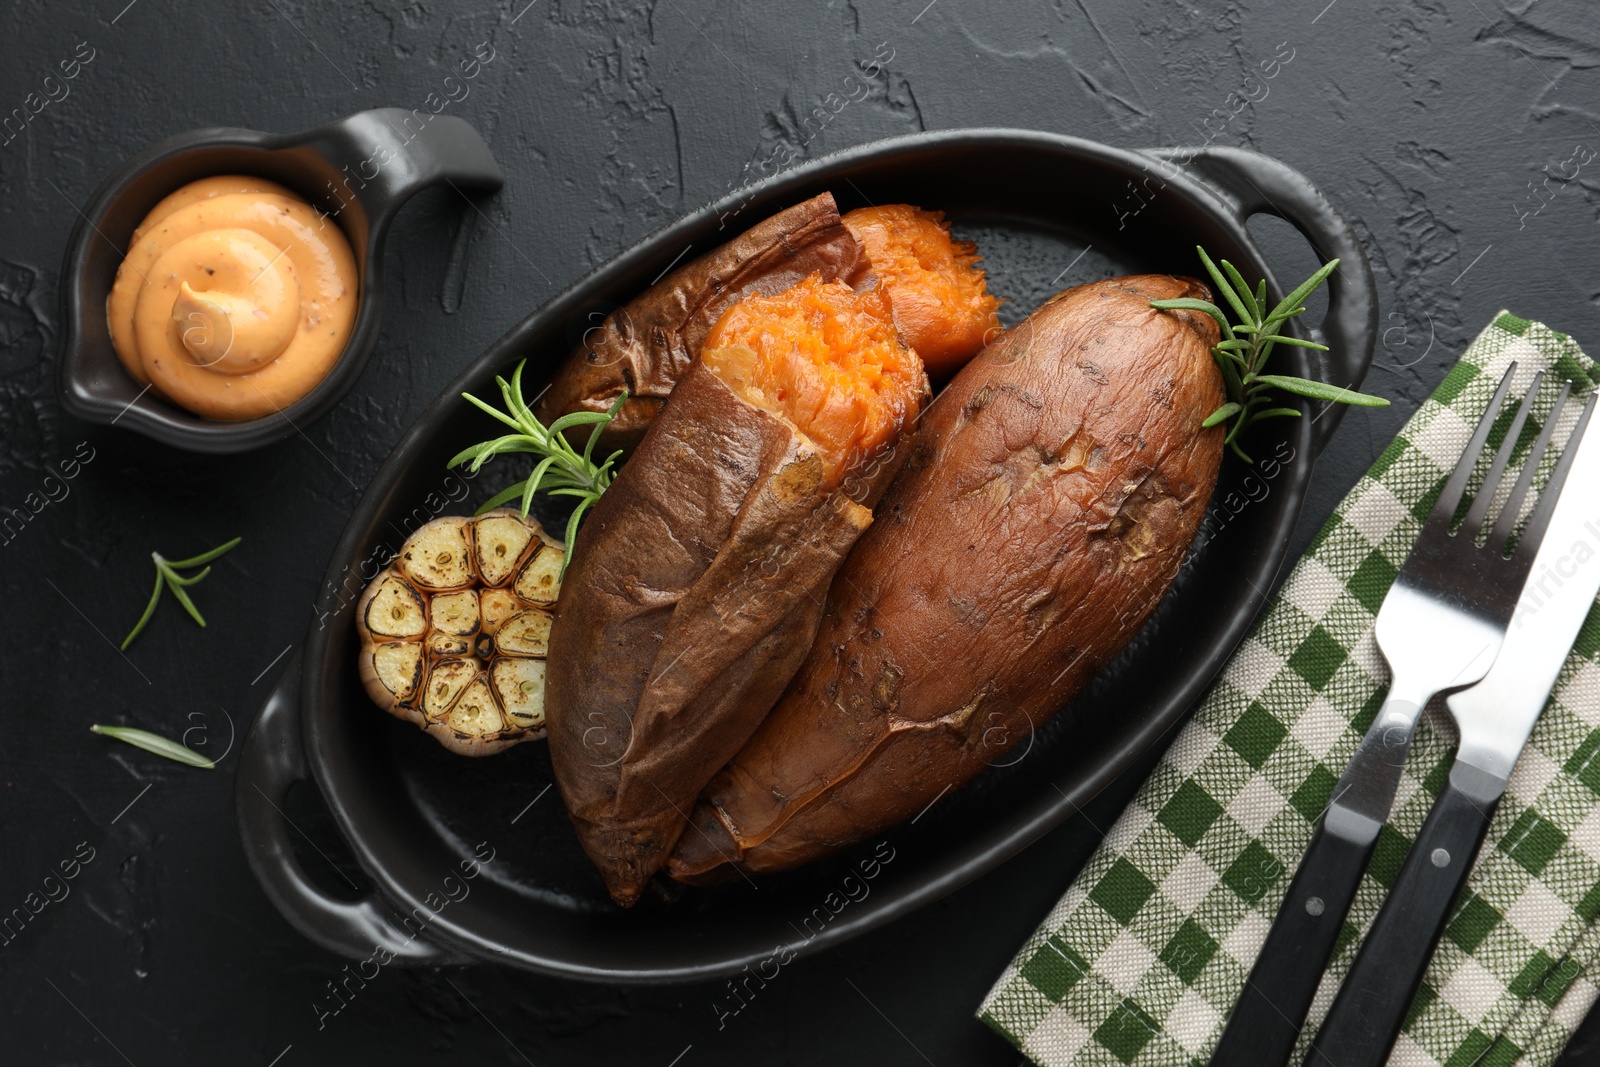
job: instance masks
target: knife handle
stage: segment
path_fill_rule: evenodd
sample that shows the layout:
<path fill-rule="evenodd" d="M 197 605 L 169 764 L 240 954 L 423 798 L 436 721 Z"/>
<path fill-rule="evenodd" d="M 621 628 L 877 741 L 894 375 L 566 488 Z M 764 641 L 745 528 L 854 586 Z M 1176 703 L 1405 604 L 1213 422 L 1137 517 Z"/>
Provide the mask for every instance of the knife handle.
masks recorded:
<path fill-rule="evenodd" d="M 1406 859 L 1396 881 L 1373 924 L 1314 1041 L 1305 1063 L 1343 1067 L 1381 1067 L 1388 1059 L 1436 947 L 1490 825 L 1504 788 L 1503 780 L 1458 760 Z"/>
<path fill-rule="evenodd" d="M 1281 905 L 1247 982 L 1210 1060 L 1210 1067 L 1281 1067 L 1288 1062 L 1376 842 L 1377 828 L 1354 834 L 1330 830 L 1327 817 L 1318 828 Z M 1335 825 L 1342 828 L 1351 820 L 1345 819 Z"/>

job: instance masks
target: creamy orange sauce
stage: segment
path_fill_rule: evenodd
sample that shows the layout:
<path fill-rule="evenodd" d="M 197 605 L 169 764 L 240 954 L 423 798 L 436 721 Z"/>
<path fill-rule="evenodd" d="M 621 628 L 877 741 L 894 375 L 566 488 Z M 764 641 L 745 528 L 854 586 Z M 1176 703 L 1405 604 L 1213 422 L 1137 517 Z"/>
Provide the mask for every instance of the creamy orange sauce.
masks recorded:
<path fill-rule="evenodd" d="M 108 324 L 115 349 L 128 374 L 175 403 L 210 420 L 238 421 L 272 414 L 310 392 L 338 360 L 352 331 L 357 311 L 357 274 L 352 250 L 340 228 L 282 185 L 247 176 L 219 176 L 186 184 L 159 202 L 136 229 L 107 301 Z"/>

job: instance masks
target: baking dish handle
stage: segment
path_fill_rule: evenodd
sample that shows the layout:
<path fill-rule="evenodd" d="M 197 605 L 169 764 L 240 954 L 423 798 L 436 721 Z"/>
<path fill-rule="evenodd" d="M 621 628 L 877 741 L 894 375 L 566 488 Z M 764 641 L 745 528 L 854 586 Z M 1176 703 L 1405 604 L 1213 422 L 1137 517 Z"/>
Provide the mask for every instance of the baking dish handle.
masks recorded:
<path fill-rule="evenodd" d="M 1378 326 L 1378 296 L 1368 260 L 1354 231 L 1311 180 L 1287 164 L 1259 153 L 1226 146 L 1146 149 L 1144 153 L 1179 166 L 1192 168 L 1202 182 L 1220 196 L 1242 227 L 1252 215 L 1264 213 L 1284 219 L 1298 230 L 1311 245 L 1321 263 L 1337 257 L 1342 264 L 1328 280 L 1328 311 L 1321 325 L 1302 329 L 1307 338 L 1329 346 L 1329 352 L 1316 352 L 1326 383 L 1358 389 L 1372 361 Z M 1319 455 L 1333 435 L 1348 405 L 1327 403 L 1313 416 L 1312 445 Z"/>
<path fill-rule="evenodd" d="M 456 964 L 466 960 L 432 943 L 406 934 L 389 919 L 387 911 L 372 893 L 353 901 L 330 896 L 309 879 L 295 855 L 289 835 L 291 824 L 282 807 L 290 786 L 308 776 L 300 729 L 301 654 L 297 652 L 267 697 L 245 743 L 235 781 L 236 814 L 246 857 L 269 899 L 292 926 L 318 945 L 349 958 L 387 963 L 380 950 L 399 963 L 415 965 Z"/>
<path fill-rule="evenodd" d="M 341 180 L 329 184 L 328 193 L 341 202 L 354 198 L 362 203 L 374 230 L 387 222 L 411 196 L 428 185 L 444 182 L 461 191 L 463 187 L 493 192 L 503 186 L 504 176 L 482 137 L 472 125 L 459 117 L 391 107 L 361 111 L 313 130 L 303 140 L 341 170 Z"/>

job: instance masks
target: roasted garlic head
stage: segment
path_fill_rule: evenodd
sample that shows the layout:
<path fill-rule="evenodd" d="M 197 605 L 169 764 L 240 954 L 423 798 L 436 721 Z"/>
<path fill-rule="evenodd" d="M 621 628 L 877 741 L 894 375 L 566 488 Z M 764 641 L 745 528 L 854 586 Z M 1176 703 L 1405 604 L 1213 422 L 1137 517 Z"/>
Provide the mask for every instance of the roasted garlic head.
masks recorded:
<path fill-rule="evenodd" d="M 366 588 L 357 606 L 360 678 L 373 701 L 395 716 L 419 726 L 451 751 L 468 756 L 490 755 L 522 741 L 544 737 L 546 656 L 564 558 L 563 544 L 545 534 L 538 522 L 503 507 L 476 517 L 442 517 L 425 524 L 407 539 L 396 558 Z"/>

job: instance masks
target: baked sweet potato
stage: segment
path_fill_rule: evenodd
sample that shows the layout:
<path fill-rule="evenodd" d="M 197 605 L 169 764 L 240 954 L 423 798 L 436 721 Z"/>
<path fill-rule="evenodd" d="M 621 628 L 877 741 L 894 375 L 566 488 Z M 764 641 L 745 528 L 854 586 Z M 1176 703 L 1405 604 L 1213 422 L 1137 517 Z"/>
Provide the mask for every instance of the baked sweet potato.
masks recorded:
<path fill-rule="evenodd" d="M 811 647 L 828 584 L 850 547 L 872 520 L 871 507 L 894 472 L 901 433 L 921 413 L 929 389 L 919 359 L 897 339 L 885 297 L 812 276 L 776 297 L 750 297 L 688 372 L 582 528 L 565 581 L 548 654 L 547 721 L 555 777 L 580 837 L 617 903 L 629 906 L 666 859 L 706 781 L 746 742 Z"/>
<path fill-rule="evenodd" d="M 815 273 L 825 281 L 848 278 L 858 272 L 859 245 L 842 223 L 832 194 L 824 193 L 772 216 L 715 250 L 676 269 L 590 330 L 566 359 L 535 406 L 535 415 L 546 425 L 562 415 L 578 411 L 606 412 L 625 389 L 630 397 L 600 438 L 599 454 L 636 447 L 673 388 L 699 355 L 705 336 L 725 310 L 751 293 L 776 294 Z"/>
<path fill-rule="evenodd" d="M 1166 276 L 1136 276 L 1090 284 L 1064 292 L 991 344 L 959 373 L 926 412 L 905 466 L 878 506 L 878 522 L 861 538 L 831 586 L 816 644 L 756 734 L 709 785 L 667 868 L 685 881 L 716 880 L 735 866 L 750 873 L 790 868 L 915 815 L 947 788 L 966 782 L 1057 709 L 1126 644 L 1164 595 L 1189 547 L 1216 481 L 1224 432 L 1200 424 L 1224 400 L 1222 379 L 1209 352 L 1218 327 L 1204 314 L 1152 310 L 1150 299 L 1210 296 L 1199 282 Z"/>

